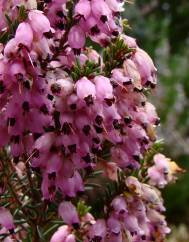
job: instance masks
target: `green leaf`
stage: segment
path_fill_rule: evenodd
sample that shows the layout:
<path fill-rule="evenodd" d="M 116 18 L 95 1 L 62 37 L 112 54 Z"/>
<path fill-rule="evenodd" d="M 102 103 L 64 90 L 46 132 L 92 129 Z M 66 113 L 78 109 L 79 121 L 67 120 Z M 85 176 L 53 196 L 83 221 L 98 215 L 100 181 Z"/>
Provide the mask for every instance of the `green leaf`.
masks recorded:
<path fill-rule="evenodd" d="M 5 31 L 1 33 L 0 36 L 0 43 L 5 44 L 6 44 L 7 40 L 8 42 L 9 37 L 9 33 L 6 31 Z"/>
<path fill-rule="evenodd" d="M 126 58 L 134 49 L 129 48 L 124 42 L 124 40 L 120 38 L 117 38 L 113 40 L 112 41 L 110 44 L 103 52 L 104 72 L 106 76 L 110 76 L 111 75 L 111 71 L 115 68 L 117 68 L 121 66 Z"/>
<path fill-rule="evenodd" d="M 84 201 L 79 201 L 77 204 L 77 210 L 80 217 L 82 217 L 86 215 L 91 209 L 91 207 L 86 205 Z"/>
<path fill-rule="evenodd" d="M 19 12 L 19 17 L 20 21 L 23 21 L 28 17 L 27 12 L 24 5 L 22 5 L 21 7 L 20 5 Z"/>

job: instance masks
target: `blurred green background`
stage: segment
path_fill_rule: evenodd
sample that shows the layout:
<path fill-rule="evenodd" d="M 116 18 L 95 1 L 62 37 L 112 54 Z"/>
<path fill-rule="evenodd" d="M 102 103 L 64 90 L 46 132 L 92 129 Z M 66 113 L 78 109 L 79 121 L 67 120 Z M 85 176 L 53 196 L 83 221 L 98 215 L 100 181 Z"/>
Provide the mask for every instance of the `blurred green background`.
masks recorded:
<path fill-rule="evenodd" d="M 189 230 L 189 0 L 136 0 L 134 4 L 127 4 L 126 7 L 125 17 L 129 20 L 129 24 L 133 28 L 127 33 L 137 38 L 138 44 L 150 54 L 155 62 L 158 69 L 158 87 L 154 94 L 152 102 L 156 105 L 159 114 L 161 118 L 162 125 L 159 129 L 159 136 L 164 138 L 165 142 L 165 148 L 164 153 L 176 161 L 181 166 L 186 169 L 186 173 L 180 177 L 176 184 L 170 185 L 164 192 L 165 204 L 167 208 L 167 216 L 168 222 L 176 227 L 179 233 L 183 235 L 185 233 L 185 237 L 172 235 L 174 238 L 170 239 L 171 242 L 179 241 L 189 241 L 189 238 L 186 234 Z"/>

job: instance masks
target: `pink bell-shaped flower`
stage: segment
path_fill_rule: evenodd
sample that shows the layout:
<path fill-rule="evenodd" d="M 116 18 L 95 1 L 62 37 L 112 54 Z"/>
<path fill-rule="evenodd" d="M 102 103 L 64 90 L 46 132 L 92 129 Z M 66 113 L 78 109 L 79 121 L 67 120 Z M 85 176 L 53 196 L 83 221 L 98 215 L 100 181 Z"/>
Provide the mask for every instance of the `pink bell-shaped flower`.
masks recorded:
<path fill-rule="evenodd" d="M 76 25 L 72 27 L 68 35 L 68 42 L 69 46 L 75 50 L 79 50 L 84 47 L 85 43 L 85 34 L 81 27 L 78 25 Z"/>
<path fill-rule="evenodd" d="M 81 0 L 76 4 L 75 9 L 75 14 L 81 16 L 82 16 L 86 19 L 88 18 L 91 12 L 91 8 L 90 1 L 86 0 Z"/>
<path fill-rule="evenodd" d="M 11 231 L 14 230 L 15 226 L 14 225 L 13 218 L 9 210 L 3 207 L 0 207 L 0 222 L 1 226 L 5 227 L 6 229 Z"/>
<path fill-rule="evenodd" d="M 78 228 L 79 224 L 79 219 L 75 206 L 70 202 L 65 201 L 63 202 L 59 205 L 59 209 L 58 210 L 59 214 L 65 223 L 73 226 L 76 228 Z"/>
<path fill-rule="evenodd" d="M 89 231 L 89 237 L 92 239 L 89 241 L 99 241 L 104 242 L 104 240 L 106 236 L 106 224 L 104 219 L 101 219 L 97 220 L 95 224 L 92 225 Z"/>
<path fill-rule="evenodd" d="M 64 225 L 58 228 L 58 229 L 53 235 L 50 241 L 51 242 L 75 242 L 75 236 L 72 234 L 70 234 L 70 228 L 66 225 Z"/>
<path fill-rule="evenodd" d="M 89 105 L 93 104 L 93 101 L 96 95 L 96 91 L 95 86 L 92 82 L 85 77 L 81 78 L 81 79 L 77 81 L 76 86 L 77 95 L 81 100 L 85 100 L 86 104 Z"/>
<path fill-rule="evenodd" d="M 28 16 L 30 23 L 30 24 L 32 28 L 36 34 L 37 37 L 40 38 L 41 38 L 41 36 L 45 33 L 50 31 L 50 23 L 48 19 L 41 11 L 37 10 L 31 10 L 28 15 Z"/>
<path fill-rule="evenodd" d="M 21 22 L 23 23 L 20 23 L 16 31 L 15 38 L 15 39 L 17 43 L 18 44 L 22 44 L 27 47 L 30 48 L 31 45 L 33 40 L 33 32 L 29 24 L 25 22 Z"/>

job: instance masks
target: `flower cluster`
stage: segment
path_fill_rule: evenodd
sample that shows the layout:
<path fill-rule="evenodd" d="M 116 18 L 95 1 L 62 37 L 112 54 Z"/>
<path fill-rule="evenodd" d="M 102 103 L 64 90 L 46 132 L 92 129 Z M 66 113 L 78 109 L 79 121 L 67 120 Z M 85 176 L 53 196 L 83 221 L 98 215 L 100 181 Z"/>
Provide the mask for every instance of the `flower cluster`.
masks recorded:
<path fill-rule="evenodd" d="M 6 164 L 16 171 L 16 180 L 25 182 L 23 175 L 27 175 L 31 190 L 29 194 L 34 201 L 36 196 L 43 209 L 53 215 L 46 218 L 38 219 L 42 225 L 47 225 L 50 217 L 54 218 L 51 207 L 52 203 L 65 224 L 58 228 L 51 238 L 50 242 L 73 242 L 79 239 L 86 242 L 99 241 L 113 242 L 130 241 L 136 242 L 143 241 L 162 241 L 169 230 L 162 214 L 164 210 L 160 193 L 153 186 L 162 187 L 174 179 L 173 172 L 180 169 L 159 153 L 154 158 L 154 164 L 145 162 L 145 155 L 151 148 L 156 140 L 155 127 L 160 123 L 155 108 L 146 98 L 145 92 L 156 87 L 156 69 L 151 59 L 146 52 L 139 48 L 135 40 L 123 33 L 124 26 L 120 16 L 124 3 L 118 0 L 81 0 L 23 1 L 1 1 L 0 12 L 11 10 L 7 16 L 2 15 L 0 22 L 0 38 L 1 42 L 0 59 L 0 148 L 6 150 L 9 157 L 13 159 Z M 112 196 L 111 202 L 107 204 L 104 213 L 104 218 L 97 218 L 88 212 L 79 214 L 79 209 L 75 207 L 79 198 L 86 198 L 86 188 L 89 177 L 99 166 L 108 180 L 118 181 L 117 174 L 121 172 L 124 176 L 123 183 L 123 190 Z M 16 226 L 8 209 L 1 206 L 0 211 L 0 223 L 2 227 L 0 234 L 4 234 L 8 231 L 13 232 Z M 23 204 L 24 212 L 31 218 L 30 208 L 34 205 L 25 208 L 24 204 L 30 203 L 30 197 L 26 197 L 20 187 L 13 194 L 19 206 Z M 103 57 L 92 47 L 87 47 L 88 40 L 105 48 Z M 26 223 L 27 219 L 18 228 L 27 230 L 28 226 L 35 227 L 32 216 L 31 222 Z M 4 172 L 6 178 L 9 171 L 3 163 L 0 172 Z M 6 189 L 2 188 L 3 180 L 0 184 L 0 195 L 5 197 Z M 138 174 L 138 178 L 130 176 L 133 172 Z M 40 186 L 42 194 L 42 199 L 38 196 Z M 144 183 L 148 180 L 150 185 Z M 23 237 L 28 233 L 24 232 Z"/>
<path fill-rule="evenodd" d="M 165 210 L 158 190 L 151 186 L 144 183 L 139 182 L 137 178 L 132 176 L 128 176 L 125 181 L 125 190 L 124 194 L 116 196 L 109 205 L 106 219 L 98 219 L 95 221 L 94 217 L 89 213 L 85 214 L 85 216 L 79 218 L 77 211 L 71 202 L 62 202 L 59 207 L 59 214 L 66 223 L 67 225 L 59 228 L 50 241 L 56 241 L 55 238 L 59 241 L 67 241 L 62 238 L 69 235 L 72 239 L 71 241 L 76 241 L 72 231 L 80 229 L 84 234 L 83 241 L 87 242 L 94 241 L 118 242 L 125 241 L 162 241 L 165 235 L 170 232 L 164 217 L 161 213 Z"/>

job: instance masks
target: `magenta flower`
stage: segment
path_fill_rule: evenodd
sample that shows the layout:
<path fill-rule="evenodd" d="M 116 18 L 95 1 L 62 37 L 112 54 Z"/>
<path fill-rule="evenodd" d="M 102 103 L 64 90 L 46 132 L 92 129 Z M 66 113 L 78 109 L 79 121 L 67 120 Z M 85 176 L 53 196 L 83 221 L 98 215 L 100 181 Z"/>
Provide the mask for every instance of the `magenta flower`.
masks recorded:
<path fill-rule="evenodd" d="M 59 214 L 65 223 L 71 225 L 76 228 L 77 227 L 79 226 L 79 219 L 76 209 L 72 203 L 70 202 L 62 202 L 59 206 Z"/>
<path fill-rule="evenodd" d="M 76 4 L 75 8 L 75 12 L 76 16 L 78 15 L 84 17 L 86 19 L 88 18 L 91 12 L 91 6 L 90 1 L 86 0 L 81 0 Z"/>
<path fill-rule="evenodd" d="M 6 228 L 6 229 L 10 231 L 14 231 L 15 226 L 14 223 L 13 218 L 11 214 L 8 209 L 4 208 L 5 207 L 0 207 L 0 222 L 1 226 Z"/>
<path fill-rule="evenodd" d="M 33 40 L 33 32 L 29 24 L 24 22 L 20 24 L 19 25 L 16 32 L 15 36 L 15 40 L 19 46 L 20 43 L 21 44 L 29 48 L 30 48 Z"/>
<path fill-rule="evenodd" d="M 85 44 L 85 33 L 79 25 L 75 25 L 77 26 L 73 26 L 70 31 L 68 37 L 68 42 L 71 48 L 73 48 L 75 50 L 79 50 L 83 48 Z"/>
<path fill-rule="evenodd" d="M 0 240 L 9 241 L 42 240 L 56 242 L 120 242 L 163 241 L 170 231 L 163 215 L 165 209 L 159 188 L 164 187 L 167 183 L 175 180 L 175 173 L 182 171 L 173 161 L 158 153 L 149 161 L 157 137 L 156 128 L 160 121 L 155 108 L 148 100 L 145 92 L 156 87 L 156 68 L 147 53 L 138 47 L 135 39 L 123 33 L 124 26 L 120 14 L 124 9 L 124 1 L 116 0 L 83 0 L 73 1 L 61 0 L 29 1 L 17 0 L 8 1 L 2 0 L 0 4 L 0 28 L 2 43 L 0 43 L 0 174 L 0 193 L 2 200 L 0 211 Z M 97 45 L 105 48 L 98 53 L 93 47 L 88 47 L 88 43 Z M 96 197 L 96 191 L 100 185 L 100 195 Z M 94 206 L 96 199 L 100 206 Z M 13 211 L 14 219 L 10 212 Z M 5 19 L 4 13 L 8 14 Z"/>
<path fill-rule="evenodd" d="M 103 242 L 105 241 L 106 231 L 106 224 L 104 220 L 102 219 L 100 219 L 96 221 L 96 223 L 91 226 L 88 234 L 89 238 L 93 241 L 98 240 Z"/>
<path fill-rule="evenodd" d="M 41 36 L 45 33 L 49 32 L 50 30 L 50 23 L 47 17 L 40 11 L 36 10 L 31 10 L 33 11 L 30 11 L 28 16 L 30 24 L 37 37 L 41 38 Z"/>
<path fill-rule="evenodd" d="M 76 240 L 75 241 L 75 237 L 72 233 L 71 235 L 71 229 L 66 225 L 64 225 L 58 228 L 58 229 L 53 235 L 50 241 L 51 242 L 75 242 Z"/>
<path fill-rule="evenodd" d="M 76 85 L 76 89 L 78 98 L 85 101 L 87 105 L 89 105 L 93 104 L 94 100 L 96 96 L 96 89 L 94 84 L 89 80 L 85 77 L 83 77 L 83 78 L 77 81 Z"/>

